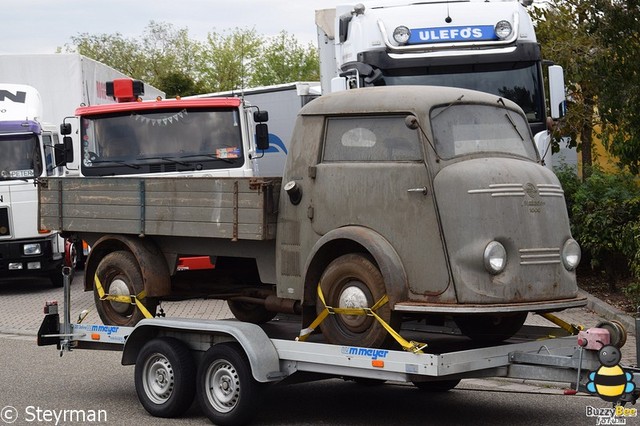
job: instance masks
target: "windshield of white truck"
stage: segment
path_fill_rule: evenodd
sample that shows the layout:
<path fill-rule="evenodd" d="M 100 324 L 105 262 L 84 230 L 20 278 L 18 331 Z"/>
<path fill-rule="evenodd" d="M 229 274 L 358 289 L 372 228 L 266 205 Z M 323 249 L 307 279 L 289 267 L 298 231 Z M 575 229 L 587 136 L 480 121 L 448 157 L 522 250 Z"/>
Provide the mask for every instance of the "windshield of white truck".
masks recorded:
<path fill-rule="evenodd" d="M 82 137 L 82 172 L 86 176 L 122 175 L 173 172 L 193 172 L 216 169 L 241 167 L 243 163 L 243 155 L 241 125 L 237 109 L 220 109 L 210 110 L 198 109 L 190 110 L 184 109 L 159 111 L 141 111 L 107 115 L 98 117 L 82 117 L 81 129 Z"/>
<path fill-rule="evenodd" d="M 524 63 L 496 64 L 484 64 L 449 66 L 427 67 L 404 69 L 382 70 L 385 85 L 423 85 L 446 86 L 464 88 L 490 93 L 513 101 L 523 109 L 529 122 L 541 122 L 544 118 L 544 102 L 541 83 L 537 65 L 534 61 Z"/>
<path fill-rule="evenodd" d="M 524 116 L 514 110 L 509 109 L 499 104 L 495 106 L 472 104 L 450 104 L 450 105 L 434 108 L 431 113 L 431 124 L 436 150 L 439 156 L 444 159 L 449 159 L 463 155 L 495 153 L 521 156 L 536 161 L 537 157 L 535 148 L 531 133 Z"/>
<path fill-rule="evenodd" d="M 33 134 L 26 134 L 24 135 L 10 135 L 0 136 L 0 179 L 5 180 L 22 180 L 39 176 L 42 171 L 42 164 L 37 135 Z"/>

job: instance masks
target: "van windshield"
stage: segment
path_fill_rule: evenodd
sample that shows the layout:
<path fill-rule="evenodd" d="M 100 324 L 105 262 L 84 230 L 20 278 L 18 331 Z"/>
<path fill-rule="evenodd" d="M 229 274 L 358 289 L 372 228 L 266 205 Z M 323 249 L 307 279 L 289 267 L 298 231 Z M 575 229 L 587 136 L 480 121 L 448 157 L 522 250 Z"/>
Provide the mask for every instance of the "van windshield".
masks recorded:
<path fill-rule="evenodd" d="M 241 124 L 237 109 L 218 109 L 212 110 L 197 109 L 191 110 L 184 109 L 152 111 L 105 115 L 97 117 L 82 117 L 81 131 L 82 141 L 82 171 L 85 176 L 118 175 L 205 170 L 221 168 L 242 167 L 243 161 Z"/>
<path fill-rule="evenodd" d="M 499 104 L 495 106 L 474 104 L 451 104 L 447 106 L 436 107 L 431 112 L 431 123 L 436 150 L 441 158 L 448 159 L 459 156 L 480 153 L 499 153 L 522 156 L 537 161 L 537 154 L 530 130 L 525 117 L 515 110 L 509 109 Z"/>

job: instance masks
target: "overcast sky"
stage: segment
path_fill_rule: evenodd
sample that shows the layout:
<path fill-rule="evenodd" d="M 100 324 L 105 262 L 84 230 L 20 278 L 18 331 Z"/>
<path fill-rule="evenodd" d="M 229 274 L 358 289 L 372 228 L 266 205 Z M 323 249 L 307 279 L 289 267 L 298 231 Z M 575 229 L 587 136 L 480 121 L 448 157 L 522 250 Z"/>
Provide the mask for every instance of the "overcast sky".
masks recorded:
<path fill-rule="evenodd" d="M 190 39 L 205 40 L 208 32 L 221 32 L 235 28 L 255 29 L 258 34 L 266 36 L 275 35 L 283 30 L 293 35 L 303 44 L 317 42 L 313 11 L 341 4 L 351 4 L 359 1 L 337 0 L 1 0 L 2 10 L 2 23 L 0 27 L 0 54 L 14 53 L 55 53 L 56 48 L 71 42 L 71 37 L 82 33 L 97 34 L 113 34 L 117 32 L 128 38 L 140 38 L 150 21 L 172 23 L 175 29 L 188 28 Z"/>

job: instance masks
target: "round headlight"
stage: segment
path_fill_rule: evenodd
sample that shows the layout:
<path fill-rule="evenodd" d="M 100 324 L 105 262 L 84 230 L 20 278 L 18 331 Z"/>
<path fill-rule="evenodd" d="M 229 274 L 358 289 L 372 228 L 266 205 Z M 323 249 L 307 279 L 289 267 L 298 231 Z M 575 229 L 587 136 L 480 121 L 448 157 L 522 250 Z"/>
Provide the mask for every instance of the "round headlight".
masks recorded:
<path fill-rule="evenodd" d="M 510 22 L 503 20 L 497 23 L 495 27 L 495 33 L 497 37 L 501 40 L 505 40 L 506 39 L 511 35 L 512 31 L 512 27 Z"/>
<path fill-rule="evenodd" d="M 409 40 L 411 33 L 409 29 L 405 26 L 399 26 L 394 30 L 393 35 L 394 40 L 399 44 L 403 45 L 406 44 Z"/>
<path fill-rule="evenodd" d="M 504 270 L 506 266 L 507 260 L 507 255 L 506 250 L 502 244 L 496 241 L 492 241 L 485 247 L 483 258 L 485 267 L 489 273 L 494 274 L 498 274 Z"/>
<path fill-rule="evenodd" d="M 562 260 L 564 265 L 567 270 L 572 271 L 576 269 L 580 261 L 581 257 L 581 250 L 579 245 L 574 239 L 570 239 L 565 242 L 562 251 Z"/>

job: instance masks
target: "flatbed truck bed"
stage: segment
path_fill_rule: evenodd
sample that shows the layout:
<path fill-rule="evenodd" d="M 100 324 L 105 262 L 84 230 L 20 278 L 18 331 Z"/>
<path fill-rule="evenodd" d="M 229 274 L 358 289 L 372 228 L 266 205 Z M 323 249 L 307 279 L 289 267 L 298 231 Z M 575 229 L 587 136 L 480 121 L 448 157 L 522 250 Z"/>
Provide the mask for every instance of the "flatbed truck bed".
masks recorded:
<path fill-rule="evenodd" d="M 61 323 L 57 303 L 47 304 L 45 318 L 38 334 L 38 345 L 56 344 L 61 351 L 77 349 L 122 350 L 122 365 L 135 365 L 135 385 L 140 402 L 151 415 L 162 417 L 176 417 L 184 413 L 196 397 L 208 418 L 216 424 L 230 425 L 247 424 L 254 415 L 265 383 L 292 382 L 338 377 L 366 382 L 410 382 L 422 390 L 445 391 L 453 388 L 464 378 L 498 377 L 567 383 L 575 391 L 586 391 L 590 372 L 598 370 L 601 366 L 599 351 L 586 349 L 586 344 L 560 327 L 526 326 L 509 341 L 493 345 L 480 345 L 461 335 L 450 332 L 439 332 L 418 322 L 405 323 L 400 332 L 405 338 L 418 339 L 426 345 L 415 351 L 333 345 L 322 342 L 322 334 L 311 334 L 309 341 L 298 341 L 299 321 L 288 316 L 281 316 L 261 326 L 232 319 L 210 320 L 175 318 L 152 318 L 143 320 L 133 327 L 122 327 L 97 324 L 71 324 L 70 319 L 70 289 L 66 278 L 64 319 Z M 640 382 L 640 370 L 627 368 L 634 384 L 633 392 L 622 394 L 619 402 L 636 402 Z"/>

